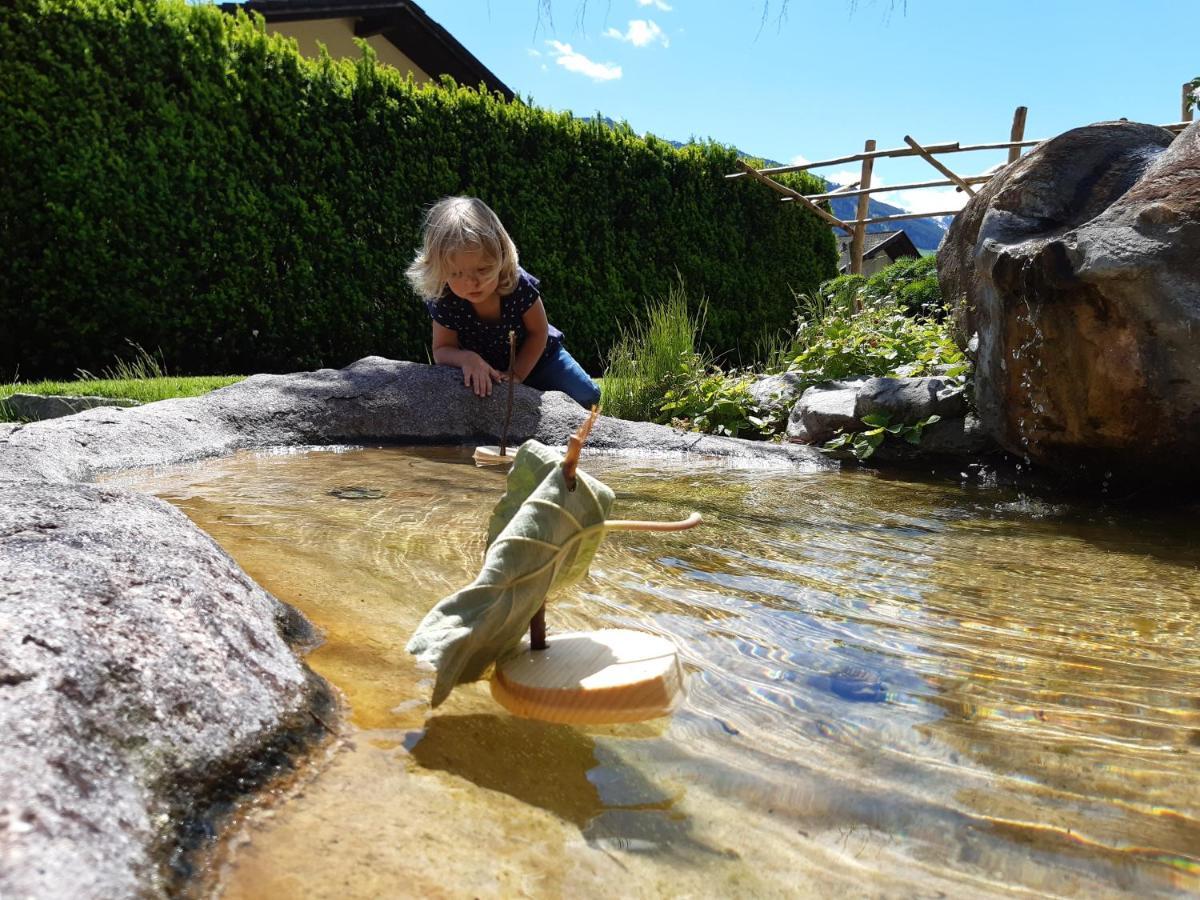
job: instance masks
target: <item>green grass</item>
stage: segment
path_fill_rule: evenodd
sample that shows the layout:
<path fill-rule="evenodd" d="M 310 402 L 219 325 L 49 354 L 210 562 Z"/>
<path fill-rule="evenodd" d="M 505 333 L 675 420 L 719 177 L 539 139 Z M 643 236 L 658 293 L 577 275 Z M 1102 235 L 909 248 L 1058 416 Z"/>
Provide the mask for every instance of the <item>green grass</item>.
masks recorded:
<path fill-rule="evenodd" d="M 681 279 L 669 289 L 668 295 L 648 304 L 643 319 L 634 322 L 631 328 L 622 328 L 620 339 L 610 352 L 601 385 L 602 393 L 601 405 L 605 414 L 635 421 L 652 421 L 659 412 L 665 393 L 679 376 L 703 364 L 697 345 L 703 328 L 707 304 L 706 298 L 700 298 L 695 314 L 690 311 L 685 287 Z"/>
<path fill-rule="evenodd" d="M 197 376 L 191 377 L 159 376 L 147 378 L 88 378 L 70 381 L 44 381 L 25 383 L 17 382 L 0 385 L 0 401 L 14 393 L 47 394 L 59 394 L 77 396 L 94 396 L 130 399 L 145 403 L 166 399 L 198 396 L 242 380 L 246 376 Z M 0 421 L 12 421 L 0 402 Z"/>

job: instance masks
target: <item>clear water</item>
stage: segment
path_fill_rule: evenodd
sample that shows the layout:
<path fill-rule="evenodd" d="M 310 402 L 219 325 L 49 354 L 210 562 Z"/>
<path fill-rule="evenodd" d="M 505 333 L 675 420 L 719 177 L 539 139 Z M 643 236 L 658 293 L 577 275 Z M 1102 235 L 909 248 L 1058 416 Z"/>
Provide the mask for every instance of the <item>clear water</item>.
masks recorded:
<path fill-rule="evenodd" d="M 1194 513 L 1117 513 L 1098 506 L 1044 503 L 1005 490 L 889 479 L 872 473 L 730 468 L 716 463 L 587 455 L 583 467 L 615 488 L 620 518 L 675 519 L 698 509 L 707 524 L 678 534 L 616 533 L 607 538 L 586 581 L 549 605 L 549 630 L 631 626 L 674 639 L 689 674 L 686 698 L 670 717 L 639 725 L 584 729 L 514 719 L 492 701 L 484 683 L 461 688 L 431 716 L 428 680 L 403 650 L 410 632 L 434 602 L 473 579 L 482 556 L 487 515 L 503 489 L 503 473 L 473 467 L 465 449 L 298 451 L 245 456 L 119 478 L 177 504 L 267 589 L 301 609 L 326 635 L 307 661 L 345 695 L 349 710 L 342 737 L 296 781 L 239 813 L 197 890 L 230 898 L 432 896 L 851 896 L 1188 895 L 1200 892 L 1200 533 Z M 331 490 L 367 487 L 364 499 L 339 499 Z"/>

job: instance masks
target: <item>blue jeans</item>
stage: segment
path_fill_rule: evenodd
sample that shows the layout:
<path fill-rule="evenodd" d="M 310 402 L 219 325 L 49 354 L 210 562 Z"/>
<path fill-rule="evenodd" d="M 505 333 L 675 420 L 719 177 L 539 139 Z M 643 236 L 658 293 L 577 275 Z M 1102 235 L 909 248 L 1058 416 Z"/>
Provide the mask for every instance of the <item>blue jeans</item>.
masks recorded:
<path fill-rule="evenodd" d="M 601 392 L 599 387 L 561 344 L 541 359 L 523 382 L 527 386 L 543 391 L 554 390 L 564 392 L 586 409 L 599 403 Z"/>

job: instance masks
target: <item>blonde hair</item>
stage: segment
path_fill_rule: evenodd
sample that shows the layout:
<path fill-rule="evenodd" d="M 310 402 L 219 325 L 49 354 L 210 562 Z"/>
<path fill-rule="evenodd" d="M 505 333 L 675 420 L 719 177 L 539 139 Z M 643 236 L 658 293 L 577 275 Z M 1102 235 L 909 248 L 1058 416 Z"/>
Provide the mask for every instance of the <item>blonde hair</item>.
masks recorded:
<path fill-rule="evenodd" d="M 515 245 L 497 216 L 483 201 L 471 197 L 460 196 L 442 198 L 427 211 L 424 226 L 423 245 L 406 271 L 407 279 L 421 298 L 440 298 L 446 288 L 451 256 L 460 251 L 481 250 L 498 264 L 498 292 L 503 295 L 510 293 L 516 287 L 518 276 L 518 254 Z"/>

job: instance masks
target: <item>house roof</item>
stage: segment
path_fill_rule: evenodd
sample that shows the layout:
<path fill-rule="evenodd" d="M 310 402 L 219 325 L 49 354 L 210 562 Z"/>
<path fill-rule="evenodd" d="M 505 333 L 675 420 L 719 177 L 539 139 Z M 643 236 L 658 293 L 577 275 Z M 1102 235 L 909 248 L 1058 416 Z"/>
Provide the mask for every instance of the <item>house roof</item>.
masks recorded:
<path fill-rule="evenodd" d="M 863 259 L 870 259 L 884 252 L 894 261 L 903 257 L 920 257 L 920 252 L 904 230 L 889 231 L 869 232 L 864 235 L 864 244 Z M 839 272 L 848 270 L 850 259 L 851 236 L 838 236 L 839 262 Z"/>
<path fill-rule="evenodd" d="M 232 12 L 239 8 L 260 13 L 268 23 L 340 18 L 355 18 L 355 36 L 364 38 L 379 35 L 388 40 L 423 70 L 433 76 L 450 75 L 460 84 L 472 86 L 482 83 L 491 91 L 498 92 L 511 102 L 515 94 L 443 27 L 431 18 L 416 4 L 407 0 L 248 0 L 244 3 L 228 2 L 220 4 L 223 11 Z"/>

